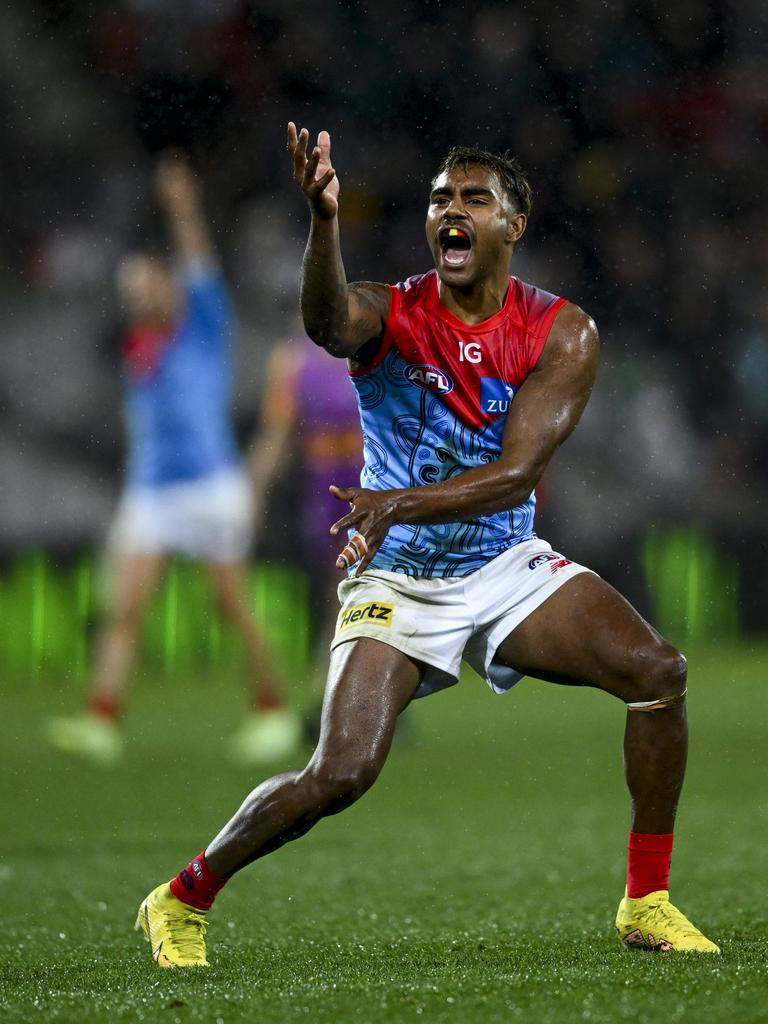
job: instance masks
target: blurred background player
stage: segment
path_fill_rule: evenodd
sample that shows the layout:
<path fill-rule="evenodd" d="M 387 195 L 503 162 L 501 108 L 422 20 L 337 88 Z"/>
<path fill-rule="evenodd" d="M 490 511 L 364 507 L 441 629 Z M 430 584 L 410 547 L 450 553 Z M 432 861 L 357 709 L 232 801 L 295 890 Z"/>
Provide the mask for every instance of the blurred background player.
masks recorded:
<path fill-rule="evenodd" d="M 249 610 L 244 562 L 252 540 L 253 508 L 251 485 L 238 452 L 230 414 L 232 382 L 230 299 L 211 244 L 198 183 L 187 162 L 177 156 L 159 161 L 155 176 L 156 196 L 166 221 L 176 266 L 147 251 L 128 256 L 119 266 L 116 285 L 128 320 L 123 342 L 128 450 L 126 484 L 109 539 L 110 597 L 108 618 L 97 643 L 87 709 L 77 717 L 52 719 L 48 724 L 49 740 L 60 750 L 103 763 L 113 762 L 121 753 L 122 737 L 119 725 L 127 680 L 134 662 L 143 614 L 172 554 L 177 553 L 205 563 L 218 613 L 238 630 L 247 650 L 252 711 L 233 740 L 231 753 L 244 762 L 269 762 L 289 752 L 299 740 L 299 718 L 285 707 L 267 646 Z"/>
<path fill-rule="evenodd" d="M 343 367 L 324 350 L 312 344 L 297 326 L 295 337 L 275 345 L 270 355 L 264 381 L 261 427 L 251 444 L 248 459 L 255 495 L 265 497 L 289 475 L 294 483 L 287 484 L 297 508 L 291 524 L 297 541 L 293 556 L 310 583 L 309 607 L 312 666 L 321 661 L 324 674 L 328 646 L 333 635 L 338 609 L 336 592 L 339 580 L 335 564 L 337 544 L 328 531 L 338 512 L 336 499 L 329 493 L 329 484 L 344 479 L 344 486 L 358 486 L 363 459 L 363 444 L 356 400 Z M 256 532 L 262 527 L 266 517 L 256 515 Z"/>
<path fill-rule="evenodd" d="M 304 739 L 315 744 L 319 738 L 324 684 L 329 647 L 335 632 L 339 606 L 337 592 L 339 583 L 337 539 L 328 530 L 338 515 L 338 500 L 329 492 L 329 485 L 344 480 L 343 487 L 358 487 L 364 456 L 360 417 L 354 392 L 344 366 L 307 338 L 299 321 L 293 337 L 273 347 L 264 378 L 261 426 L 251 445 L 248 458 L 257 501 L 263 497 L 285 508 L 291 498 L 296 508 L 290 519 L 291 536 L 295 541 L 292 556 L 309 582 L 310 661 L 309 670 L 315 685 L 315 695 L 304 718 Z M 405 720 L 398 719 L 396 741 L 403 739 Z M 265 515 L 256 515 L 256 537 L 266 521 Z M 276 490 L 285 488 L 281 503 Z"/>

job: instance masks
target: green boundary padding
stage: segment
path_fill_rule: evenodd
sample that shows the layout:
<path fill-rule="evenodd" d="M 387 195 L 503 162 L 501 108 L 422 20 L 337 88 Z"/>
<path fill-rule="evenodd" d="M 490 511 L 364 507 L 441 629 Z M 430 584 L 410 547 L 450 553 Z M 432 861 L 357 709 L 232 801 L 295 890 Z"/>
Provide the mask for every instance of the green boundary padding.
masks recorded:
<path fill-rule="evenodd" d="M 0 613 L 4 627 L 0 633 L 0 668 L 4 679 L 35 683 L 43 677 L 55 677 L 64 685 L 84 682 L 89 671 L 93 626 L 102 619 L 99 560 L 88 555 L 69 567 L 58 566 L 42 552 L 26 552 L 19 556 L 0 577 Z M 205 570 L 192 562 L 174 561 L 148 608 L 143 629 L 141 665 L 163 671 L 170 677 L 245 670 L 245 654 L 239 636 L 215 614 Z M 254 614 L 282 674 L 295 677 L 305 671 L 309 660 L 310 634 L 308 581 L 298 569 L 264 562 L 248 569 L 248 587 Z"/>
<path fill-rule="evenodd" d="M 101 618 L 98 560 L 89 555 L 64 569 L 39 551 L 22 553 L 0 577 L 0 668 L 4 678 L 36 683 L 43 675 L 56 677 L 63 685 L 83 682 L 89 670 L 92 625 Z M 740 577 L 737 564 L 721 554 L 712 538 L 700 527 L 690 525 L 677 527 L 657 526 L 650 528 L 643 543 L 643 564 L 654 611 L 654 622 L 668 639 L 683 644 L 734 641 L 739 638 Z M 212 606 L 205 569 L 197 564 L 175 560 L 148 609 L 143 632 L 142 665 L 163 672 L 170 678 L 220 673 L 245 669 L 244 647 L 231 628 L 221 623 Z M 263 562 L 248 569 L 248 583 L 252 608 L 280 670 L 287 677 L 298 677 L 307 670 L 310 654 L 309 583 L 298 568 Z"/>
<path fill-rule="evenodd" d="M 695 526 L 670 527 L 653 526 L 648 530 L 643 547 L 643 561 L 648 588 L 654 608 L 654 623 L 665 636 L 677 643 L 705 644 L 709 642 L 736 641 L 740 634 L 739 606 L 740 598 L 740 580 L 738 564 L 722 556 L 715 543 L 702 528 Z"/>

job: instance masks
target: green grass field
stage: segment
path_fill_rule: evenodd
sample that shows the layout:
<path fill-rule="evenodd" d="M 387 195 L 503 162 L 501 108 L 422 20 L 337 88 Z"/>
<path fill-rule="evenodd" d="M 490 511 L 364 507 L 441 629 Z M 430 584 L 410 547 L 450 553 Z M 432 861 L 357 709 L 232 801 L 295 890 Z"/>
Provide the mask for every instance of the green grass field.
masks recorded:
<path fill-rule="evenodd" d="M 2 810 L 0 970 L 0 1019 L 4 1022 L 280 1022 L 533 1022 L 768 1022 L 768 927 L 766 923 L 766 650 L 745 646 L 691 657 L 691 755 L 673 865 L 674 900 L 724 949 L 721 957 L 705 958 L 624 952 L 611 927 L 622 888 L 628 810 L 621 774 L 622 707 L 599 694 L 527 681 L 506 697 L 493 697 L 476 677 L 415 705 L 382 778 L 358 805 L 238 876 L 223 892 L 211 917 L 208 972 L 161 972 L 132 926 L 139 899 L 199 851 L 258 779 L 227 764 L 220 754 L 242 706 L 236 680 L 139 680 L 127 725 L 133 739 L 125 759 L 114 771 L 98 772 L 49 754 L 39 739 L 43 716 L 73 707 L 76 698 L 49 684 L 8 688 L 0 695 L 0 806 Z"/>

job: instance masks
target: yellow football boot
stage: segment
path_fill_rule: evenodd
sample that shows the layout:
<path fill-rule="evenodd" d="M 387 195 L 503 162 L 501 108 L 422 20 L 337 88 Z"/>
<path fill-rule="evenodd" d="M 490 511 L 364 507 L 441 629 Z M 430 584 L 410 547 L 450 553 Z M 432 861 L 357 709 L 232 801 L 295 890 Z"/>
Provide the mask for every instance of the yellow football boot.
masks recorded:
<path fill-rule="evenodd" d="M 665 952 L 687 952 L 720 953 L 719 947 L 704 936 L 669 900 L 669 894 L 665 889 L 635 899 L 625 896 L 619 905 L 615 923 L 619 939 L 626 947 Z"/>
<path fill-rule="evenodd" d="M 135 927 L 142 930 L 152 949 L 152 957 L 159 966 L 164 968 L 187 967 L 209 967 L 206 955 L 205 936 L 208 915 L 176 899 L 167 882 L 154 889 L 140 905 Z"/>

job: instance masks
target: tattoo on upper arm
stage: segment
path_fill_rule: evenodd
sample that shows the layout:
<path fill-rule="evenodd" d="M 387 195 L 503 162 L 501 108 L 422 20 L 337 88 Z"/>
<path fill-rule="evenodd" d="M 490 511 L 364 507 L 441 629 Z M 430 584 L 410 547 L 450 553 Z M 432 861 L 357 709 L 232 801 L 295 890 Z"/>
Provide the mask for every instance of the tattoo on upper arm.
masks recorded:
<path fill-rule="evenodd" d="M 371 324 L 378 321 L 379 325 L 387 315 L 379 296 L 373 292 L 371 285 L 364 282 L 357 282 L 349 285 L 348 290 L 358 307 L 361 317 L 366 320 L 370 319 Z"/>
<path fill-rule="evenodd" d="M 382 339 L 389 308 L 389 293 L 385 286 L 373 284 L 369 282 L 354 282 L 347 287 L 350 300 L 350 341 L 358 343 L 354 354 L 348 356 L 355 367 L 361 367 L 375 357 Z"/>

